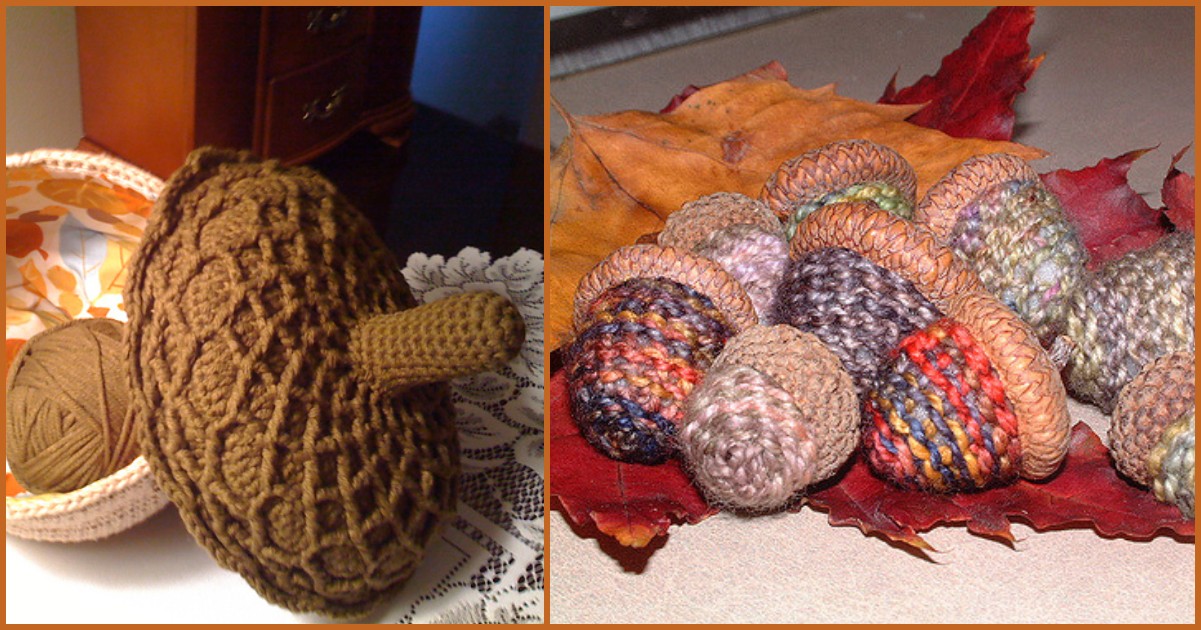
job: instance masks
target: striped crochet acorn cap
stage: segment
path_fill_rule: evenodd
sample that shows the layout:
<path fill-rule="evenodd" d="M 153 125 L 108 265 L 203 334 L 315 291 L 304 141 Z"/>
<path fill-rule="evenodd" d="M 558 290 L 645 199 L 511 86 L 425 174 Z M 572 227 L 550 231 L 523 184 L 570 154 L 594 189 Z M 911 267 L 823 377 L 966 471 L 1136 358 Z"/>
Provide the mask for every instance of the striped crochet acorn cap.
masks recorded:
<path fill-rule="evenodd" d="M 751 302 L 737 281 L 711 260 L 672 248 L 646 244 L 621 247 L 591 270 L 581 281 L 575 297 L 575 339 L 566 351 L 564 366 L 568 384 L 572 415 L 586 440 L 603 453 L 617 460 L 650 464 L 661 463 L 676 452 L 675 435 L 683 414 L 683 402 L 724 346 L 729 337 L 757 321 Z"/>
<path fill-rule="evenodd" d="M 865 140 L 858 139 L 834 142 L 810 151 L 785 162 L 767 180 L 760 194 L 761 198 L 785 225 L 786 237 L 791 238 L 800 222 L 818 208 L 835 202 L 870 201 L 883 209 L 905 218 L 911 217 L 915 202 L 917 183 L 915 170 L 903 157 L 891 148 Z"/>

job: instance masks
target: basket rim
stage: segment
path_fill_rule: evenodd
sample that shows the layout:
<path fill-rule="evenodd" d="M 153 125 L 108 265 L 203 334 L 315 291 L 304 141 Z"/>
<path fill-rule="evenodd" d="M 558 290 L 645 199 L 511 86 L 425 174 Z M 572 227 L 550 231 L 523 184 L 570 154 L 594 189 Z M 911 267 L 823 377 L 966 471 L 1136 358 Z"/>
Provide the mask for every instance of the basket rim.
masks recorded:
<path fill-rule="evenodd" d="M 25 152 L 6 154 L 6 169 L 43 165 L 71 172 L 102 177 L 120 186 L 134 190 L 151 201 L 156 200 L 164 186 L 164 180 L 139 167 L 108 154 L 94 153 L 72 149 L 61 149 L 43 148 Z"/>

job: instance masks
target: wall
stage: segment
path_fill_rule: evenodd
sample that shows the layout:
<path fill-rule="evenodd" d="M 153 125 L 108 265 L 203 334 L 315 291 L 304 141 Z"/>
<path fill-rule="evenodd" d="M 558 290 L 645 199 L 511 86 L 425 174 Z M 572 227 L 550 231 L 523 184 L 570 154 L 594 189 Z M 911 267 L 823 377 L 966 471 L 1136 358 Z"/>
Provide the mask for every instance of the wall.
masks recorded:
<path fill-rule="evenodd" d="M 543 7 L 466 7 L 444 6 L 424 8 L 411 87 L 415 100 L 500 132 L 507 137 L 538 147 L 542 146 Z M 535 105 L 539 108 L 535 116 L 531 110 Z"/>
<path fill-rule="evenodd" d="M 73 7 L 7 7 L 6 12 L 6 119 L 5 142 L 6 153 L 20 152 L 40 148 L 74 148 L 83 135 L 74 11 Z"/>

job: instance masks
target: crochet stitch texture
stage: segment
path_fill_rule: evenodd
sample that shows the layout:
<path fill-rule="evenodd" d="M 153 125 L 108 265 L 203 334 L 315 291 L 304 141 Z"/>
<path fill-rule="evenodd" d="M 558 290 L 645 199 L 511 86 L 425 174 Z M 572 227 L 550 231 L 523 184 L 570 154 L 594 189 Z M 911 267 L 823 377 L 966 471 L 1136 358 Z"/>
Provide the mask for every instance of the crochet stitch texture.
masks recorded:
<path fill-rule="evenodd" d="M 368 223 L 315 171 L 259 160 L 247 153 L 204 149 L 194 152 L 166 184 L 130 270 L 124 296 L 129 315 L 126 355 L 130 366 L 131 403 L 143 451 L 163 492 L 176 504 L 190 532 L 222 566 L 238 572 L 267 600 L 290 609 L 341 617 L 363 615 L 411 576 L 439 525 L 455 509 L 459 466 L 457 440 L 448 388 L 438 381 L 458 362 L 461 374 L 479 369 L 477 350 L 455 343 L 502 337 L 503 356 L 520 345 L 523 330 L 516 312 L 485 298 L 480 312 L 465 313 L 474 297 L 463 297 L 453 315 L 442 307 L 416 309 L 395 260 Z M 373 379 L 380 362 L 356 363 L 356 355 L 396 352 L 392 362 L 401 365 L 424 346 L 440 346 L 445 360 L 417 362 L 405 374 Z M 441 330 L 398 344 L 384 332 L 411 333 L 418 329 Z M 483 361 L 497 361 L 496 347 L 488 346 Z M 463 335 L 469 322 L 487 329 Z"/>
<path fill-rule="evenodd" d="M 731 332 L 722 314 L 707 297 L 680 283 L 662 278 L 633 278 L 606 291 L 590 304 L 590 324 L 568 348 L 565 360 L 572 414 L 584 437 L 599 450 L 614 459 L 649 464 L 664 462 L 675 450 L 675 434 L 683 414 L 683 401 L 720 351 Z"/>

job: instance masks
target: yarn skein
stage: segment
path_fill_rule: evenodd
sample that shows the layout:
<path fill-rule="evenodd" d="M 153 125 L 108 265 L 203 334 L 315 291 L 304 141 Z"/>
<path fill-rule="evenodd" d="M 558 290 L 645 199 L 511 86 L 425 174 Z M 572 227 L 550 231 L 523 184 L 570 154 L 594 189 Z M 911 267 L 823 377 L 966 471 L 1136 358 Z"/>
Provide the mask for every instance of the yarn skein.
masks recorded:
<path fill-rule="evenodd" d="M 683 403 L 724 346 L 728 338 L 757 320 L 751 303 L 741 285 L 714 261 L 673 248 L 646 244 L 621 248 L 602 261 L 581 280 L 575 299 L 575 338 L 564 356 L 572 416 L 587 441 L 607 456 L 622 461 L 650 464 L 660 463 L 677 453 L 676 434 L 683 415 Z"/>
<path fill-rule="evenodd" d="M 760 197 L 784 223 L 786 238 L 792 239 L 799 223 L 814 211 L 832 203 L 865 201 L 903 218 L 911 217 L 915 203 L 916 175 L 911 165 L 893 149 L 865 140 L 850 140 L 831 143 L 803 154 L 785 162 L 766 181 Z"/>
<path fill-rule="evenodd" d="M 687 469 L 711 503 L 737 509 L 764 511 L 782 507 L 807 486 L 831 477 L 852 454 L 858 439 L 857 399 L 849 376 L 842 368 L 838 359 L 814 336 L 786 325 L 760 326 L 750 327 L 730 340 L 694 392 L 686 400 L 685 417 L 679 433 L 680 452 Z"/>
<path fill-rule="evenodd" d="M 127 414 L 129 397 L 125 363 L 121 343 L 123 324 L 110 318 L 74 320 L 43 331 L 24 344 L 14 359 L 8 376 L 6 406 L 7 455 L 14 477 L 29 491 L 39 493 L 75 491 L 121 469 L 137 457 L 139 450 L 131 417 Z"/>

